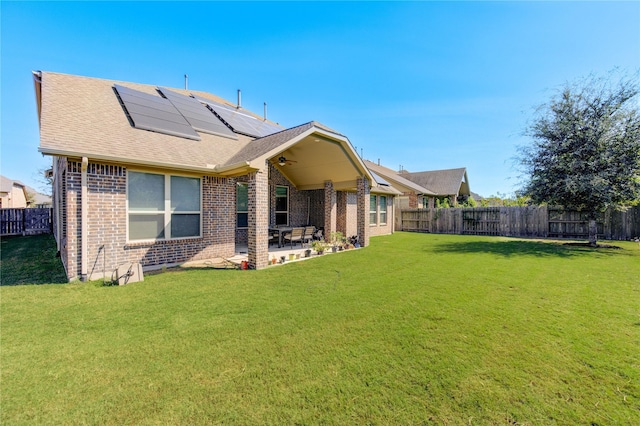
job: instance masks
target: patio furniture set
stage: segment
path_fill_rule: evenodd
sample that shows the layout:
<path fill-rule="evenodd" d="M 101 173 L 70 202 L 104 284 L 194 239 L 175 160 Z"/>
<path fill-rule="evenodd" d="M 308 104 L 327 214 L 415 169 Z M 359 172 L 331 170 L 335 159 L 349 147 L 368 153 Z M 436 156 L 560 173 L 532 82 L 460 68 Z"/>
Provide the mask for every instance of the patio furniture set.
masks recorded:
<path fill-rule="evenodd" d="M 305 244 L 309 244 L 313 240 L 319 240 L 323 239 L 323 229 L 318 229 L 314 226 L 297 227 L 285 226 L 269 227 L 269 245 L 277 243 L 279 249 L 288 243 L 292 249 L 298 242 L 302 248 Z"/>

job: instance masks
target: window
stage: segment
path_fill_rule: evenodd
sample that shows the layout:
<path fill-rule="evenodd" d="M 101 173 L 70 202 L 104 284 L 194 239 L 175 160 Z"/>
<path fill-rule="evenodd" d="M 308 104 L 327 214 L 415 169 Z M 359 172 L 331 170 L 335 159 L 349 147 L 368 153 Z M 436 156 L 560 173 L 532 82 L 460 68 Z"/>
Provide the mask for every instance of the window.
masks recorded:
<path fill-rule="evenodd" d="M 244 228 L 248 227 L 248 184 L 244 183 L 237 183 L 237 198 L 236 202 L 237 208 L 237 228 Z"/>
<path fill-rule="evenodd" d="M 387 197 L 385 196 L 380 196 L 379 199 L 379 223 L 382 225 L 387 223 Z"/>
<path fill-rule="evenodd" d="M 377 224 L 377 196 L 375 195 L 370 195 L 370 225 L 373 225 Z"/>
<path fill-rule="evenodd" d="M 129 240 L 145 240 L 196 237 L 201 236 L 201 180 L 197 178 L 138 172 L 128 172 L 127 196 L 128 206 L 128 230 Z"/>
<path fill-rule="evenodd" d="M 276 186 L 275 203 L 275 225 L 289 225 L 289 219 L 288 198 L 289 188 L 285 186 Z"/>

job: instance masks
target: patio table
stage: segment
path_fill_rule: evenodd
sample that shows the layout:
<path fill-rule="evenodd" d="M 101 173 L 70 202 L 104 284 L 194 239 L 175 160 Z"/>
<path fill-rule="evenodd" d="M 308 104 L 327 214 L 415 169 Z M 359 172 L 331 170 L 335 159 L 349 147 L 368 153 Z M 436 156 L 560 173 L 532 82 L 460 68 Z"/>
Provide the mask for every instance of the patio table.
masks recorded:
<path fill-rule="evenodd" d="M 287 233 L 292 231 L 293 227 L 287 226 L 282 226 L 280 227 L 269 227 L 269 232 L 277 232 L 278 234 L 278 248 L 282 248 L 282 244 L 283 234 Z"/>

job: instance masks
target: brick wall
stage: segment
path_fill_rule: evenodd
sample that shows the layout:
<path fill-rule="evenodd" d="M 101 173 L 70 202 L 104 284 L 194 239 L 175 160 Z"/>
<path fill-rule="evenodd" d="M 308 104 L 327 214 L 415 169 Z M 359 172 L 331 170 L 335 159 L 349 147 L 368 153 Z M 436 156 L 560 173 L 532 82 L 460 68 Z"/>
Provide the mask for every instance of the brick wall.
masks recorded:
<path fill-rule="evenodd" d="M 89 163 L 87 172 L 88 202 L 89 206 L 87 234 L 88 242 L 88 271 L 89 279 L 101 278 L 104 269 L 108 279 L 117 266 L 127 262 L 139 262 L 145 267 L 158 267 L 176 264 L 191 260 L 232 256 L 235 252 L 235 180 L 231 179 L 206 176 L 202 177 L 202 237 L 177 240 L 164 240 L 153 242 L 135 242 L 127 243 L 126 184 L 126 167 L 108 164 Z M 81 162 L 68 161 L 62 184 L 64 197 L 61 218 L 66 215 L 66 242 L 61 249 L 61 256 L 69 279 L 74 279 L 80 276 L 80 261 L 81 189 L 80 185 L 81 173 Z"/>
<path fill-rule="evenodd" d="M 337 194 L 337 230 L 343 233 L 346 238 L 357 234 L 357 194 L 354 192 L 339 191 Z"/>

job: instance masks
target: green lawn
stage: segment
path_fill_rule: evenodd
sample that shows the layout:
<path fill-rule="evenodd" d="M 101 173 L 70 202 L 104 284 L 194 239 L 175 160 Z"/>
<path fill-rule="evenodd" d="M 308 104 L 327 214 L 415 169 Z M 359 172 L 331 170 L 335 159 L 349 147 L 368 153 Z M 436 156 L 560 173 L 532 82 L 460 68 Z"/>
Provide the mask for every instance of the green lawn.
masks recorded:
<path fill-rule="evenodd" d="M 400 233 L 372 239 L 368 247 L 258 271 L 222 270 L 183 270 L 145 276 L 145 282 L 106 288 L 97 283 L 3 286 L 0 290 L 1 424 L 210 424 L 521 424 L 640 424 L 640 248 L 637 243 L 615 242 L 622 250 L 573 247 L 556 243 L 499 238 Z M 2 274 L 8 268 L 3 244 Z"/>

